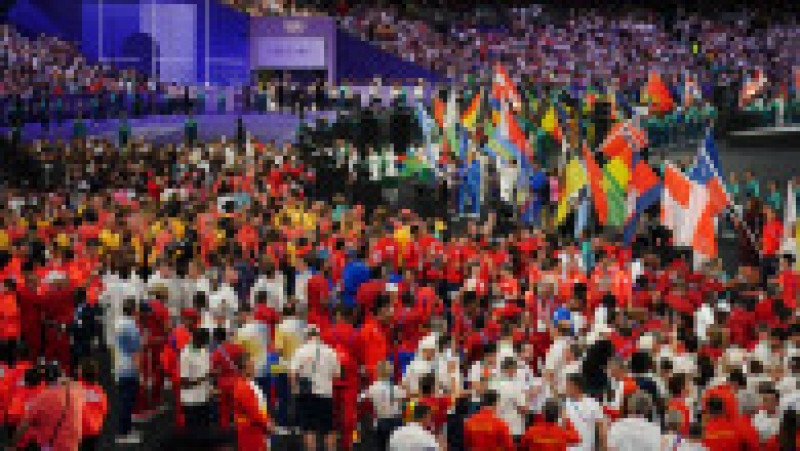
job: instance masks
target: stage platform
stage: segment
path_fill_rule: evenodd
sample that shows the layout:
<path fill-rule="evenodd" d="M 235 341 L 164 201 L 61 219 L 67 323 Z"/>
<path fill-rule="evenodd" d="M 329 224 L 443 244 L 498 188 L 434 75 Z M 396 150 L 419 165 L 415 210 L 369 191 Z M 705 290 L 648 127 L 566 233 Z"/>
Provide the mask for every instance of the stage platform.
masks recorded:
<path fill-rule="evenodd" d="M 279 112 L 269 112 L 262 114 L 251 114 L 241 115 L 247 131 L 259 139 L 265 141 L 287 142 L 293 140 L 301 121 L 298 115 Z M 147 116 L 128 120 L 133 138 L 143 137 L 156 142 L 180 142 L 184 137 L 184 125 L 187 119 L 186 115 L 173 115 L 171 116 Z M 211 114 L 193 116 L 198 125 L 198 135 L 200 139 L 215 139 L 221 136 L 227 136 L 230 140 L 235 136 L 237 120 L 240 116 L 235 114 Z M 30 123 L 23 126 L 22 140 L 28 142 L 44 138 L 54 140 L 59 139 L 67 141 L 73 138 L 74 120 L 68 120 L 60 124 L 52 124 L 46 130 L 40 123 Z M 86 120 L 87 136 L 102 136 L 115 141 L 120 124 L 120 119 L 99 120 Z M 309 112 L 304 115 L 303 122 L 312 122 L 321 117 L 331 120 L 335 118 L 336 112 Z M 9 128 L 1 128 L 3 134 L 9 133 Z"/>
<path fill-rule="evenodd" d="M 786 126 L 766 127 L 753 129 L 730 132 L 727 137 L 728 144 L 732 147 L 765 148 L 788 150 L 800 150 L 800 125 L 788 125 Z"/>

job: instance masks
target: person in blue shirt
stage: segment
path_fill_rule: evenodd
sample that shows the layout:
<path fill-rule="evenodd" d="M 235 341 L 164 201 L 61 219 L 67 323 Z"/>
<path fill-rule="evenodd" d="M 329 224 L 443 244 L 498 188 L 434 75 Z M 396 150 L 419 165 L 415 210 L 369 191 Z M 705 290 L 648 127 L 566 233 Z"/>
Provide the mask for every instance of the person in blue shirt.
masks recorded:
<path fill-rule="evenodd" d="M 357 252 L 354 259 L 350 260 L 345 266 L 343 270 L 342 281 L 342 301 L 344 306 L 348 308 L 354 308 L 356 304 L 356 295 L 361 284 L 367 281 L 371 278 L 371 268 L 365 263 L 366 255 L 366 247 L 362 246 Z"/>
<path fill-rule="evenodd" d="M 131 420 L 137 394 L 139 390 L 139 373 L 138 362 L 142 344 L 141 333 L 136 321 L 137 308 L 135 299 L 129 298 L 124 301 L 122 311 L 122 317 L 117 320 L 115 331 L 115 374 L 119 396 L 119 435 L 116 443 L 123 444 L 134 444 L 141 440 L 132 430 L 132 424 Z"/>

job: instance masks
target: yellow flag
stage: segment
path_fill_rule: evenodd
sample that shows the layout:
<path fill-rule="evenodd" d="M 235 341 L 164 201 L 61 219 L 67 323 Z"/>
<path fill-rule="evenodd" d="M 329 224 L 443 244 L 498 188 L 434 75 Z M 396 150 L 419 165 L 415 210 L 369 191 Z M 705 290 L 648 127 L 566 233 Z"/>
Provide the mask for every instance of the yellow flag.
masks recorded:
<path fill-rule="evenodd" d="M 568 164 L 565 170 L 564 183 L 564 190 L 558 206 L 556 220 L 556 225 L 560 225 L 566 217 L 570 209 L 569 200 L 578 194 L 580 190 L 587 182 L 587 176 L 585 168 L 577 157 L 574 157 Z"/>
<path fill-rule="evenodd" d="M 621 157 L 615 157 L 607 163 L 605 168 L 606 172 L 613 176 L 615 180 L 622 190 L 625 191 L 630 180 L 630 170 Z"/>

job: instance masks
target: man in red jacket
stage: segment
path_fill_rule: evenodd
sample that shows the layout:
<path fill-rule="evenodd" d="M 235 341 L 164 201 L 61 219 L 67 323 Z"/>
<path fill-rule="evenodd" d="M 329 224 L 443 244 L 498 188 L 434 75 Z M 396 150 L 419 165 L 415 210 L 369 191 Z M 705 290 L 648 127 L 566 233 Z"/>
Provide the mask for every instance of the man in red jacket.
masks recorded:
<path fill-rule="evenodd" d="M 265 451 L 269 449 L 267 435 L 272 431 L 272 421 L 267 412 L 266 398 L 259 388 L 253 381 L 255 370 L 252 360 L 244 351 L 234 356 L 233 365 L 243 370 L 232 373 L 229 377 L 232 411 L 237 439 L 237 450 L 242 451 Z"/>
<path fill-rule="evenodd" d="M 483 397 L 481 410 L 467 419 L 464 424 L 464 430 L 466 449 L 472 451 L 492 450 L 501 451 L 513 451 L 515 448 L 508 424 L 497 415 L 496 410 L 498 398 L 497 392 L 489 391 Z"/>
<path fill-rule="evenodd" d="M 227 340 L 216 348 L 212 355 L 211 360 L 212 373 L 216 375 L 217 385 L 219 392 L 219 426 L 224 429 L 230 428 L 231 414 L 234 400 L 233 385 L 235 381 L 234 378 L 241 369 L 236 364 L 244 350 L 240 345 Z"/>
<path fill-rule="evenodd" d="M 564 426 L 559 425 L 560 412 L 560 408 L 556 401 L 550 400 L 545 405 L 543 409 L 544 413 L 544 421 L 530 426 L 526 431 L 522 439 L 520 450 L 525 451 L 563 451 L 567 450 L 569 446 L 576 445 L 581 442 L 581 437 L 568 418 L 564 418 Z"/>

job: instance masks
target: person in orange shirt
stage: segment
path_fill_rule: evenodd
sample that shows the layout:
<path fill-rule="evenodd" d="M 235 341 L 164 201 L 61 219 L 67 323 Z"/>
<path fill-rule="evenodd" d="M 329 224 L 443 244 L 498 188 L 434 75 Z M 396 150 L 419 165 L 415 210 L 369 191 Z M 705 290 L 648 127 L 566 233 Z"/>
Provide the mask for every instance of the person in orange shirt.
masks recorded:
<path fill-rule="evenodd" d="M 691 423 L 691 411 L 686 402 L 690 393 L 690 379 L 684 374 L 679 373 L 672 376 L 667 384 L 672 397 L 669 401 L 668 406 L 668 411 L 675 411 L 679 413 L 681 418 L 680 433 L 686 436 L 689 432 L 689 427 Z"/>
<path fill-rule="evenodd" d="M 474 414 L 465 421 L 464 428 L 464 437 L 467 450 L 476 451 L 513 451 L 515 447 L 508 424 L 499 417 L 496 412 L 498 398 L 498 394 L 494 391 L 490 390 L 483 395 L 482 402 L 482 406 L 481 410 Z"/>
<path fill-rule="evenodd" d="M 254 382 L 255 370 L 252 360 L 248 354 L 242 352 L 232 357 L 237 367 L 242 370 L 231 376 L 232 411 L 237 439 L 237 450 L 242 451 L 265 451 L 269 450 L 268 435 L 272 429 L 272 421 L 267 412 L 267 405 L 265 396 Z"/>
<path fill-rule="evenodd" d="M 555 400 L 548 400 L 543 409 L 543 422 L 531 425 L 526 431 L 522 438 L 520 449 L 522 451 L 563 451 L 572 445 L 576 445 L 581 442 L 581 437 L 568 418 L 564 418 L 564 426 L 559 424 L 559 419 L 561 416 L 560 407 Z"/>
<path fill-rule="evenodd" d="M 81 451 L 87 451 L 99 449 L 98 441 L 108 410 L 107 395 L 98 381 L 98 371 L 96 362 L 87 360 L 81 364 L 79 383 L 83 389 L 83 401 L 82 426 L 81 428 L 82 436 Z"/>
<path fill-rule="evenodd" d="M 744 433 L 740 430 L 738 420 L 734 418 L 730 418 L 726 411 L 726 407 L 723 399 L 717 396 L 712 396 L 706 401 L 704 415 L 708 415 L 704 425 L 704 430 L 702 440 L 703 445 L 710 451 L 725 451 L 751 449 L 758 449 L 757 444 L 755 448 L 750 448 Z"/>

